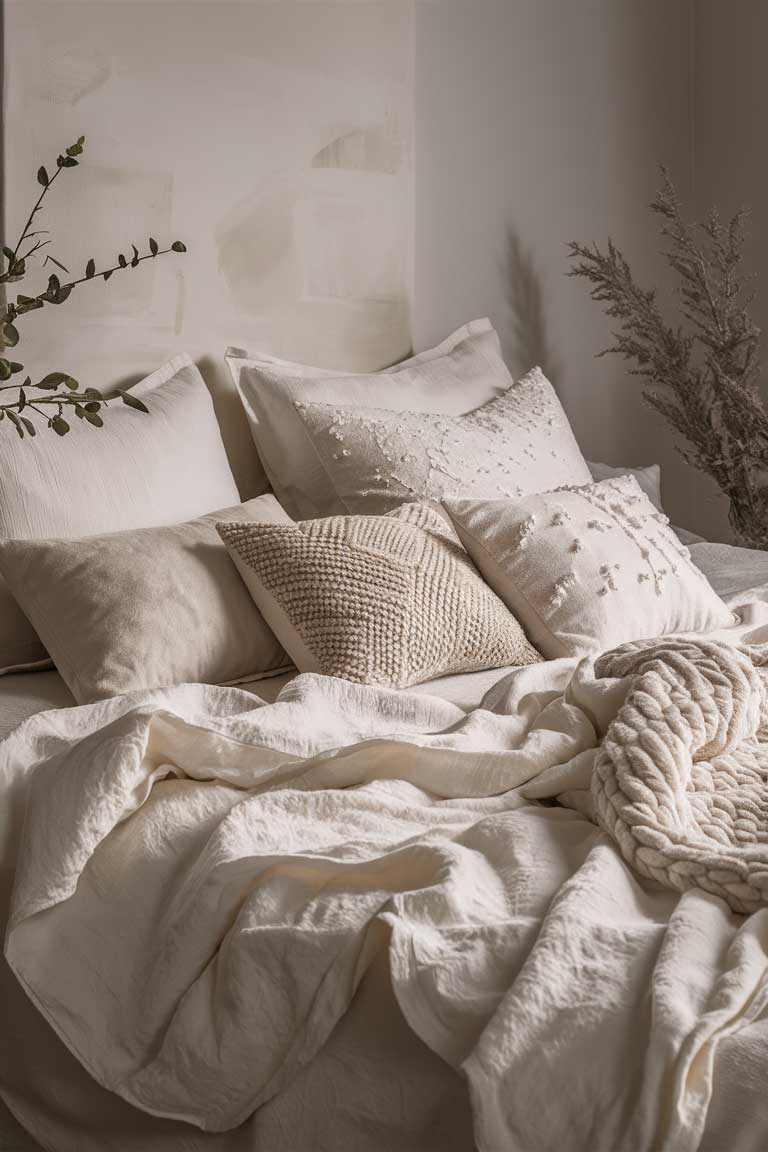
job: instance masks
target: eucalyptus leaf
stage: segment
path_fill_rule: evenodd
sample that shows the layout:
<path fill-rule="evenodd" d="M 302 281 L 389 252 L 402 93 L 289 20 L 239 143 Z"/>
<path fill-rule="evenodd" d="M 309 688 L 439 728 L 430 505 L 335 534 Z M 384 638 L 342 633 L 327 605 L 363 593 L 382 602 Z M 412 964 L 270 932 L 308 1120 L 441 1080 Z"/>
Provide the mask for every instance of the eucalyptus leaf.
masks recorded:
<path fill-rule="evenodd" d="M 17 409 L 19 413 L 23 410 L 26 405 L 27 401 L 26 394 L 23 387 L 20 387 L 19 392 L 18 407 Z"/>
<path fill-rule="evenodd" d="M 0 381 L 6 381 L 10 378 L 12 371 L 11 363 L 7 360 L 3 358 L 0 358 Z"/>
<path fill-rule="evenodd" d="M 17 373 L 23 370 L 23 364 L 16 362 L 12 361 L 10 364 L 10 369 L 13 374 Z"/>
<path fill-rule="evenodd" d="M 72 290 L 72 285 L 63 285 L 55 294 L 53 302 L 58 305 L 63 304 L 68 298 Z"/>
<path fill-rule="evenodd" d="M 174 241 L 171 246 L 171 248 L 174 252 L 181 253 L 186 253 L 187 249 L 184 243 L 180 241 Z"/>
<path fill-rule="evenodd" d="M 149 240 L 149 245 L 150 251 L 153 256 L 156 256 L 159 250 L 159 247 L 157 242 L 154 238 L 150 237 Z"/>
<path fill-rule="evenodd" d="M 12 249 L 4 245 L 2 249 L 3 253 L 8 261 L 11 262 L 15 259 L 15 255 Z"/>
<path fill-rule="evenodd" d="M 113 270 L 108 270 L 103 273 L 103 278 L 105 282 L 108 281 L 113 274 Z"/>
<path fill-rule="evenodd" d="M 93 259 L 89 259 L 86 265 L 86 269 L 85 274 L 88 279 L 92 278 L 95 274 L 95 262 Z"/>
<path fill-rule="evenodd" d="M 55 415 L 49 422 L 49 426 L 60 436 L 66 435 L 70 430 L 70 426 L 66 420 L 60 415 Z"/>
<path fill-rule="evenodd" d="M 96 413 L 89 411 L 86 408 L 85 419 L 93 426 L 99 428 L 103 427 L 103 419 Z"/>
<path fill-rule="evenodd" d="M 14 347 L 19 343 L 19 332 L 11 322 L 5 320 L 0 328 L 0 335 L 2 338 L 2 342 L 5 347 Z"/>
<path fill-rule="evenodd" d="M 124 255 L 122 253 L 118 255 L 118 263 L 121 268 L 125 268 L 127 265 L 127 261 Z"/>
<path fill-rule="evenodd" d="M 145 404 L 139 399 L 130 393 L 130 392 L 118 389 L 117 392 L 118 394 L 126 405 L 136 410 L 146 413 L 149 411 Z"/>
<path fill-rule="evenodd" d="M 66 156 L 61 158 L 61 167 L 68 168 L 77 166 L 79 162 L 72 156 Z"/>
<path fill-rule="evenodd" d="M 56 274 L 50 274 L 48 281 L 48 292 L 56 292 L 60 287 L 60 280 Z"/>
<path fill-rule="evenodd" d="M 70 379 L 67 373 L 61 372 L 51 372 L 41 379 L 35 386 L 38 388 L 54 390 Z"/>
<path fill-rule="evenodd" d="M 33 438 L 36 434 L 36 430 L 34 425 L 32 421 L 26 417 L 21 417 L 21 420 L 29 435 Z"/>
<path fill-rule="evenodd" d="M 14 426 L 20 438 L 23 439 L 24 435 L 24 429 L 21 421 L 12 408 L 5 409 L 8 417 Z"/>
<path fill-rule="evenodd" d="M 47 188 L 49 181 L 48 175 L 45 167 L 41 166 L 38 170 L 37 174 L 37 178 L 38 182 L 42 187 Z"/>

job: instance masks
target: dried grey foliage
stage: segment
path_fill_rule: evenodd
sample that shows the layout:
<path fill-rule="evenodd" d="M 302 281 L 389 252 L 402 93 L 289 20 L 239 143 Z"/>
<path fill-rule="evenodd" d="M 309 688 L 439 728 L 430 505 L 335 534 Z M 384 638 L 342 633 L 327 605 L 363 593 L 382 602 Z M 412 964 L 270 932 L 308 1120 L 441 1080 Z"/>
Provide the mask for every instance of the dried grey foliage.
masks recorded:
<path fill-rule="evenodd" d="M 768 549 L 768 414 L 759 392 L 759 347 L 761 332 L 748 311 L 754 299 L 751 277 L 742 271 L 747 211 L 741 210 L 726 224 L 714 208 L 702 222 L 687 222 L 683 217 L 679 198 L 666 169 L 662 169 L 663 184 L 649 208 L 660 218 L 666 260 L 679 277 L 680 321 L 676 324 L 666 323 L 655 290 L 643 290 L 636 282 L 626 259 L 610 239 L 605 249 L 571 242 L 568 255 L 576 261 L 569 274 L 587 279 L 593 299 L 604 305 L 607 315 L 618 322 L 614 345 L 599 354 L 616 353 L 632 365 L 630 373 L 646 380 L 644 396 L 685 442 L 678 448 L 690 463 L 711 476 L 729 499 L 729 519 L 738 540 L 753 548 Z"/>

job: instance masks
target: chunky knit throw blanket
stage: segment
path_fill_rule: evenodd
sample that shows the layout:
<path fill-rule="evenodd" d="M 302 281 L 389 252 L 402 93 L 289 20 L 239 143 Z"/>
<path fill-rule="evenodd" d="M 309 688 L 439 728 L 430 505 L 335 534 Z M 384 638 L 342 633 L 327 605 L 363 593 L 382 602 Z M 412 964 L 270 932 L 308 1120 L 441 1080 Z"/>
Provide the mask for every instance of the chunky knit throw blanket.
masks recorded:
<path fill-rule="evenodd" d="M 632 677 L 628 693 L 596 756 L 592 790 L 598 822 L 615 838 L 625 859 L 640 873 L 678 891 L 699 887 L 724 899 L 736 912 L 749 913 L 768 902 L 768 699 L 766 685 L 768 655 L 757 649 L 740 649 L 716 642 L 673 638 L 656 644 L 629 644 L 606 654 L 595 665 L 599 676 Z"/>

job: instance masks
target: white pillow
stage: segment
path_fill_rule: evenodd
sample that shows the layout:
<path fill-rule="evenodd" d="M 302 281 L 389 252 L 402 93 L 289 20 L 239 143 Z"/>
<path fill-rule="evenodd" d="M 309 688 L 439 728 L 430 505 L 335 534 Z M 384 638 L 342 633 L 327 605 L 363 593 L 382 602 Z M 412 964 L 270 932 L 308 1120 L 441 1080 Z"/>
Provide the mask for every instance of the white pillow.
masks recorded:
<path fill-rule="evenodd" d="M 504 393 L 463 415 L 434 415 L 410 411 L 395 413 L 381 409 L 297 402 L 297 410 L 334 494 L 329 513 L 381 514 L 413 499 L 438 501 L 448 496 L 516 497 L 566 484 L 588 483 L 591 477 L 555 392 L 539 368 L 535 369 L 516 384 L 510 377 Z"/>
<path fill-rule="evenodd" d="M 667 518 L 655 509 L 632 476 L 539 494 L 520 501 L 448 500 L 444 504 L 464 545 L 490 585 L 518 618 L 532 643 L 548 658 L 601 652 L 628 641 L 652 638 L 674 632 L 706 632 L 734 624 L 734 618 L 669 528 Z"/>
<path fill-rule="evenodd" d="M 265 357 L 256 358 L 230 347 L 226 359 L 243 403 L 258 451 L 275 494 L 289 513 L 296 519 L 327 515 L 338 508 L 334 492 L 303 422 L 297 417 L 296 402 L 319 402 L 353 406 L 373 406 L 389 410 L 455 415 L 470 411 L 497 395 L 512 382 L 501 356 L 499 339 L 487 318 L 466 324 L 434 348 L 422 352 L 383 372 L 354 374 L 311 367 Z"/>
<path fill-rule="evenodd" d="M 179 355 L 131 389 L 149 408 L 148 416 L 115 400 L 103 414 L 104 428 L 96 429 L 74 420 L 69 434 L 61 438 L 43 429 L 34 440 L 20 441 L 7 423 L 0 427 L 0 538 L 31 539 L 53 537 L 76 537 L 140 527 L 173 524 L 239 502 L 239 494 L 229 466 L 209 392 L 189 356 Z M 5 586 L 0 584 L 0 672 L 46 664 L 48 655 Z"/>
<path fill-rule="evenodd" d="M 655 464 L 633 468 L 611 466 L 603 463 L 587 461 L 593 480 L 598 481 L 624 476 L 634 476 L 641 489 L 657 509 L 663 513 L 661 499 L 661 473 L 659 464 Z"/>

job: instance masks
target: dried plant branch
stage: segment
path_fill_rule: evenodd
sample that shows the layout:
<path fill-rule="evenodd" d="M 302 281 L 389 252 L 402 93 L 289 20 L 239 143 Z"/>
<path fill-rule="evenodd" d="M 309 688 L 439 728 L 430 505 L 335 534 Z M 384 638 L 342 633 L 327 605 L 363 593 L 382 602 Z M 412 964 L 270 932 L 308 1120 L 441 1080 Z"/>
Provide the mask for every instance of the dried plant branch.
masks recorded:
<path fill-rule="evenodd" d="M 759 393 L 761 331 L 748 311 L 754 299 L 753 278 L 742 271 L 747 215 L 743 210 L 725 225 L 714 208 L 701 223 L 688 223 L 683 217 L 680 201 L 666 169 L 662 169 L 662 186 L 649 207 L 660 218 L 665 258 L 680 279 L 681 322 L 671 326 L 664 318 L 654 290 L 643 290 L 636 282 L 627 261 L 609 238 L 605 249 L 571 242 L 568 255 L 575 262 L 567 274 L 587 279 L 592 296 L 617 323 L 613 345 L 598 355 L 617 354 L 631 364 L 630 373 L 645 380 L 644 397 L 686 443 L 679 448 L 687 461 L 713 477 L 730 502 L 730 521 L 739 539 L 754 547 L 768 549 L 768 414 Z"/>

